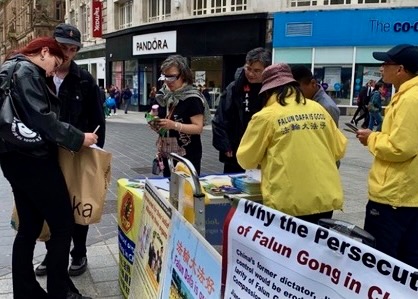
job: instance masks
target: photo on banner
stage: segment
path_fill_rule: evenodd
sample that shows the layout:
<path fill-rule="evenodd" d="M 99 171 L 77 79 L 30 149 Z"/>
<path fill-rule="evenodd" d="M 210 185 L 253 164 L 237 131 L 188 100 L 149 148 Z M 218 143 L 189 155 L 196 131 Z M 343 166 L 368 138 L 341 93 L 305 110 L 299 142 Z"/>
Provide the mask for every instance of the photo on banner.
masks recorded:
<path fill-rule="evenodd" d="M 397 298 L 408 299 L 417 298 L 418 280 L 416 269 L 356 240 L 336 232 L 304 221 L 242 198 L 228 216 L 227 225 L 227 250 L 223 252 L 223 281 L 225 298 L 311 298 L 316 299 Z"/>

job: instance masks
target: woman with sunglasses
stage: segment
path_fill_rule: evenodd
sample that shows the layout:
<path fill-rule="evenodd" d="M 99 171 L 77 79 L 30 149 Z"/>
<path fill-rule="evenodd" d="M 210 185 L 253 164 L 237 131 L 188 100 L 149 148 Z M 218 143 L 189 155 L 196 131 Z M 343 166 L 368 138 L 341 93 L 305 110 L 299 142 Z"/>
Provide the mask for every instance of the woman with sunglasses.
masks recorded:
<path fill-rule="evenodd" d="M 192 163 L 198 174 L 200 174 L 202 151 L 202 145 L 200 135 L 202 132 L 204 124 L 210 120 L 210 111 L 204 97 L 198 89 L 193 86 L 193 75 L 185 57 L 178 55 L 171 55 L 161 64 L 161 75 L 159 80 L 164 82 L 164 87 L 156 94 L 156 100 L 160 107 L 159 120 L 156 126 L 157 131 L 162 128 L 167 130 L 165 137 L 175 137 L 180 151 L 177 153 L 182 155 Z M 166 157 L 163 157 L 164 166 L 163 173 L 164 177 L 170 177 L 170 172 Z"/>
<path fill-rule="evenodd" d="M 44 37 L 33 40 L 23 48 L 12 53 L 0 68 L 0 79 L 2 83 L 12 73 L 11 92 L 14 104 L 23 124 L 40 134 L 44 142 L 35 148 L 27 149 L 18 148 L 1 139 L 0 144 L 0 159 L 2 171 L 12 188 L 19 221 L 18 231 L 13 245 L 12 266 L 14 299 L 38 298 L 71 299 L 90 298 L 79 295 L 70 279 L 68 273 L 69 254 L 72 228 L 74 224 L 74 218 L 66 184 L 58 162 L 58 145 L 73 151 L 79 151 L 82 146 L 90 146 L 97 142 L 97 135 L 93 133 L 84 133 L 69 124 L 58 121 L 60 101 L 49 90 L 46 84 L 46 77 L 53 75 L 55 71 L 64 61 L 64 55 L 59 45 L 53 38 Z M 48 243 L 48 254 L 47 293 L 39 284 L 36 279 L 32 262 L 36 240 L 40 234 L 45 220 L 52 234 Z"/>

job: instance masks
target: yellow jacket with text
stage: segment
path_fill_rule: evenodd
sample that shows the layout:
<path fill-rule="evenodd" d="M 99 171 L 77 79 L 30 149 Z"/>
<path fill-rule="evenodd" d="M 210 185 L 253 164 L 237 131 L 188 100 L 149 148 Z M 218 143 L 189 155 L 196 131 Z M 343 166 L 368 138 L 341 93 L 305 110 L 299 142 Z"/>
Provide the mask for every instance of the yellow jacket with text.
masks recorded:
<path fill-rule="evenodd" d="M 399 91 L 395 93 L 390 103 L 385 110 L 385 116 L 381 132 L 373 132 L 368 139 L 368 147 L 370 151 L 374 156 L 374 160 L 369 174 L 368 185 L 369 199 L 376 202 L 390 205 L 396 207 L 418 207 L 418 98 L 418 76 L 405 82 L 400 86 Z"/>
<path fill-rule="evenodd" d="M 245 169 L 253 169 L 261 165 L 261 187 L 264 204 L 270 207 L 294 216 L 300 216 L 326 212 L 342 208 L 343 202 L 343 192 L 339 173 L 335 163 L 344 156 L 347 142 L 346 137 L 340 132 L 332 118 L 321 105 L 311 100 L 307 100 L 305 105 L 296 103 L 294 96 L 286 98 L 287 106 L 281 106 L 276 100 L 276 94 L 273 94 L 264 108 L 253 116 L 242 139 L 237 152 L 237 158 L 240 165 Z"/>

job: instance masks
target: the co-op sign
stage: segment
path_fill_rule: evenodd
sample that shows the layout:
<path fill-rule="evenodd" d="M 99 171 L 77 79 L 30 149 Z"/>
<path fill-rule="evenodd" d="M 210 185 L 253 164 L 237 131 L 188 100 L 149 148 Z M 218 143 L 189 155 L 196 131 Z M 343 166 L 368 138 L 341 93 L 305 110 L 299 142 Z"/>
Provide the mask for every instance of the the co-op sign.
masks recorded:
<path fill-rule="evenodd" d="M 393 26 L 393 30 L 396 32 L 408 32 L 412 30 L 416 32 L 418 32 L 418 21 L 414 22 L 416 23 L 404 22 L 396 22 Z"/>
<path fill-rule="evenodd" d="M 343 46 L 373 46 L 413 42 L 411 39 L 416 37 L 418 33 L 418 9 L 412 8 L 398 8 L 394 9 L 355 9 L 297 12 L 279 12 L 274 14 L 273 47 Z M 290 24 L 299 24 L 298 28 L 310 28 L 310 31 L 296 31 L 297 34 L 289 34 L 288 28 Z"/>

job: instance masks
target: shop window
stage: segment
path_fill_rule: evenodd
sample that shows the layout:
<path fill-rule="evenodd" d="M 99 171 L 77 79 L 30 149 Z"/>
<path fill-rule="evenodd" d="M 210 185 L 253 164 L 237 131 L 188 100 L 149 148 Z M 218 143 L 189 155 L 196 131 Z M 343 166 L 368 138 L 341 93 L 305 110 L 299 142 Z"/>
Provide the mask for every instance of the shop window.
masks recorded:
<path fill-rule="evenodd" d="M 327 93 L 338 105 L 350 105 L 351 91 L 352 66 L 328 65 L 314 65 L 314 77 Z"/>
<path fill-rule="evenodd" d="M 171 0 L 149 0 L 148 5 L 148 21 L 164 20 L 165 19 L 171 16 Z"/>
<path fill-rule="evenodd" d="M 122 87 L 123 71 L 123 61 L 115 61 L 113 62 L 112 63 L 112 84 L 120 88 Z"/>
<path fill-rule="evenodd" d="M 369 80 L 374 80 L 376 83 L 382 80 L 380 69 L 380 66 L 373 64 L 374 65 L 368 64 L 357 64 L 356 66 L 354 83 L 353 90 L 354 88 L 353 96 L 353 100 L 352 104 L 356 106 L 356 99 L 362 87 L 366 85 Z M 393 88 L 391 84 L 385 84 L 385 88 L 384 99 L 382 103 L 383 106 L 387 106 L 389 104 L 392 94 Z"/>
<path fill-rule="evenodd" d="M 133 1 L 125 1 L 123 2 L 119 1 L 117 5 L 115 7 L 116 12 L 115 17 L 116 17 L 115 24 L 117 24 L 118 28 L 118 29 L 122 29 L 131 27 L 132 25 L 132 11 Z"/>
<path fill-rule="evenodd" d="M 210 107 L 215 108 L 217 99 L 221 91 L 222 77 L 222 68 L 223 60 L 221 56 L 209 56 L 205 57 L 191 57 L 191 68 L 194 74 L 194 83 L 197 87 L 201 88 L 207 100 Z"/>

